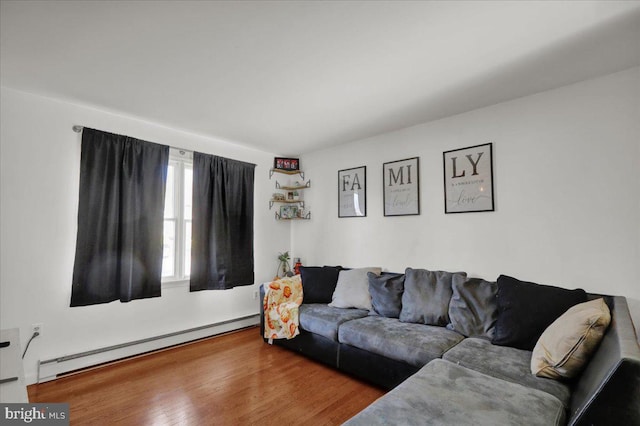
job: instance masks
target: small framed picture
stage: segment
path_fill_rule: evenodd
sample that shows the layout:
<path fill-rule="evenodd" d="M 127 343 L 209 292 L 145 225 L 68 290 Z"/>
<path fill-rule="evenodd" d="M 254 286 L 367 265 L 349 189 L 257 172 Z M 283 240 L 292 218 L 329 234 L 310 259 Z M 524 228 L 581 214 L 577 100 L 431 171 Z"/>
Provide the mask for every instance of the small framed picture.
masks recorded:
<path fill-rule="evenodd" d="M 341 170 L 338 171 L 338 218 L 351 217 L 366 217 L 366 166 L 362 166 L 356 168 Z"/>
<path fill-rule="evenodd" d="M 416 215 L 420 215 L 419 158 L 417 157 L 407 159 L 389 162 L 383 164 L 383 186 L 384 216 L 393 216 Z"/>
<path fill-rule="evenodd" d="M 493 172 L 492 149 L 492 143 L 479 145 L 443 152 L 445 213 L 485 212 L 494 210 Z"/>
<path fill-rule="evenodd" d="M 283 219 L 291 219 L 297 217 L 298 213 L 298 206 L 292 205 L 285 205 L 280 207 L 280 218 Z"/>
<path fill-rule="evenodd" d="M 299 171 L 299 159 L 294 158 L 274 157 L 274 169 L 286 171 Z"/>

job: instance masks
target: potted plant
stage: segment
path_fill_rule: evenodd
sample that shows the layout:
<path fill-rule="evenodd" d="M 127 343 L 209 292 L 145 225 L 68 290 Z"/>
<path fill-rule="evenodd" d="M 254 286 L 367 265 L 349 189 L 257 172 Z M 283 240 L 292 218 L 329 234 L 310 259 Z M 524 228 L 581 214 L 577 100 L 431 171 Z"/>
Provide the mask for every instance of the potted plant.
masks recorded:
<path fill-rule="evenodd" d="M 286 276 L 291 273 L 290 272 L 290 266 L 289 262 L 290 258 L 288 251 L 287 251 L 283 253 L 279 253 L 278 258 L 277 256 L 278 260 L 279 261 L 278 266 L 276 273 L 276 278 L 280 277 L 279 276 L 279 272 L 282 271 L 282 277 Z"/>

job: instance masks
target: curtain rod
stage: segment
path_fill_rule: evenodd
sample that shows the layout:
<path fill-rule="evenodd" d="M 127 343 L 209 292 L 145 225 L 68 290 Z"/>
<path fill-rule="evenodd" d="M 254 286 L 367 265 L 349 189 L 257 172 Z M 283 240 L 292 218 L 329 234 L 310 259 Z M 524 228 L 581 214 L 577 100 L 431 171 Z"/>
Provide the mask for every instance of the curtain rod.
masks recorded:
<path fill-rule="evenodd" d="M 178 150 L 181 154 L 190 153 L 192 154 L 195 151 L 186 149 L 182 148 L 169 146 L 172 148 Z M 84 126 L 78 125 L 73 125 L 72 128 L 73 131 L 77 133 L 81 133 L 84 128 Z"/>

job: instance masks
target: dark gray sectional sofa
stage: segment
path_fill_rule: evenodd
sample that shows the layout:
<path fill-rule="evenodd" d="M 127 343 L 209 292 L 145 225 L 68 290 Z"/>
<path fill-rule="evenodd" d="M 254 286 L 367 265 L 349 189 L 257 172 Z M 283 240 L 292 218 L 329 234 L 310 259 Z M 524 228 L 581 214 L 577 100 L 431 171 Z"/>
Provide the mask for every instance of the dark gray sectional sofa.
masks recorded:
<path fill-rule="evenodd" d="M 531 351 L 493 343 L 488 336 L 468 337 L 452 329 L 451 324 L 431 325 L 407 322 L 374 314 L 364 309 L 333 308 L 326 303 L 308 303 L 307 295 L 299 310 L 300 335 L 290 340 L 275 340 L 274 343 L 390 390 L 386 395 L 348 421 L 348 425 L 408 425 L 447 424 L 466 425 L 640 425 L 640 350 L 625 297 L 604 296 L 611 313 L 611 323 L 596 351 L 578 378 L 565 382 L 535 376 L 530 372 Z M 590 299 L 602 296 L 584 294 Z M 318 288 L 308 289 L 309 296 Z M 496 339 L 493 329 L 489 336 Z M 326 285 L 335 287 L 335 282 Z"/>

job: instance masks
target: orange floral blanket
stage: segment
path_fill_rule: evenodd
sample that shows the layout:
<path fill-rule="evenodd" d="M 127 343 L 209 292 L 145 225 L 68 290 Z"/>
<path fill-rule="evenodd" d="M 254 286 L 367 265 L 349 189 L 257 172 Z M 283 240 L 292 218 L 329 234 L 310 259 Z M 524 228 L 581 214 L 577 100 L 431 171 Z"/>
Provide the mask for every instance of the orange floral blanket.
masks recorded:
<path fill-rule="evenodd" d="M 302 302 L 303 296 L 302 284 L 300 275 L 296 275 L 292 277 L 285 277 L 272 282 L 265 286 L 266 291 L 263 302 L 264 306 L 265 324 L 264 337 L 268 339 L 270 344 L 273 339 L 291 339 L 299 334 L 299 313 L 298 309 Z"/>

